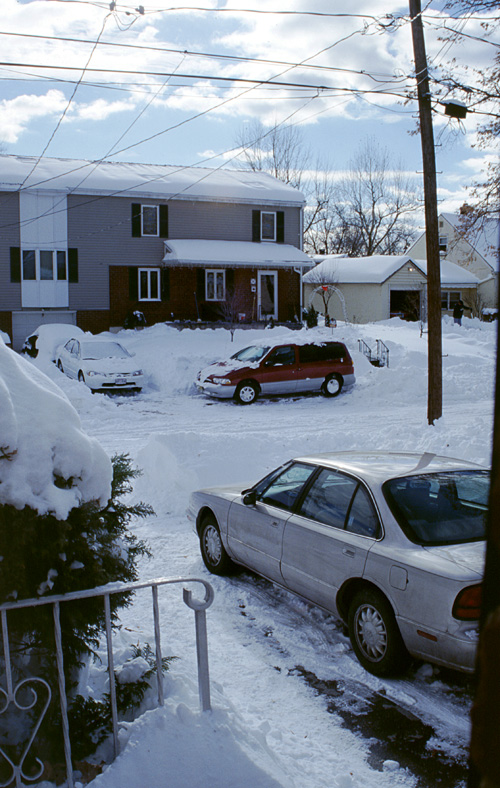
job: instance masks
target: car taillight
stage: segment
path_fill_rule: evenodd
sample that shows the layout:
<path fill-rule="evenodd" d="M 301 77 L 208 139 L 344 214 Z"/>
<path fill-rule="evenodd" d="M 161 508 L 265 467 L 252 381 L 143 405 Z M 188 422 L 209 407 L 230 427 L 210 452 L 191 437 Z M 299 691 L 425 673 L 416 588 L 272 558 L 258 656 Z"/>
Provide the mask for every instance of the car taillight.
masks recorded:
<path fill-rule="evenodd" d="M 459 593 L 455 600 L 452 613 L 454 617 L 461 620 L 475 620 L 479 619 L 480 615 L 482 595 L 482 585 L 475 585 L 464 589 Z"/>

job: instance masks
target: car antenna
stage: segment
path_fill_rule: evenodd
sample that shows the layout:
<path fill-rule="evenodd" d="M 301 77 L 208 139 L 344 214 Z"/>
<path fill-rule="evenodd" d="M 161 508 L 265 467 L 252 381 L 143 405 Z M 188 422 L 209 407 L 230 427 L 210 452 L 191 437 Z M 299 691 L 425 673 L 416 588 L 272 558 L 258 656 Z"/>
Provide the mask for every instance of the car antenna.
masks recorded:
<path fill-rule="evenodd" d="M 425 452 L 420 459 L 417 465 L 413 470 L 416 471 L 422 470 L 424 468 L 429 465 L 432 460 L 436 455 L 433 453 Z"/>

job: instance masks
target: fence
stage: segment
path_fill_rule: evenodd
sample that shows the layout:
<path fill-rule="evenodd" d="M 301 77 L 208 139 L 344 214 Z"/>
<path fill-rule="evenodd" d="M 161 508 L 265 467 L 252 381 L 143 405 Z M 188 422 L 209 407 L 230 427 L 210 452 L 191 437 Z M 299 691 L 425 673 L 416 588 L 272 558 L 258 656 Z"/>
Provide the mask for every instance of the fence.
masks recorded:
<path fill-rule="evenodd" d="M 118 719 L 112 641 L 112 629 L 110 597 L 115 594 L 151 588 L 154 629 L 158 706 L 164 706 L 160 620 L 158 600 L 158 589 L 162 586 L 177 584 L 202 584 L 205 597 L 201 600 L 194 599 L 191 590 L 183 587 L 183 601 L 194 613 L 200 706 L 203 711 L 211 710 L 206 621 L 206 610 L 213 603 L 214 594 L 212 586 L 204 580 L 197 578 L 160 578 L 144 582 L 118 583 L 63 595 L 27 600 L 0 605 L 6 688 L 0 688 L 0 715 L 6 712 L 11 703 L 20 711 L 26 711 L 34 707 L 38 700 L 38 693 L 43 687 L 47 697 L 37 721 L 17 763 L 13 762 L 0 746 L 0 754 L 11 769 L 9 780 L 0 783 L 0 788 L 15 784 L 16 788 L 22 788 L 24 779 L 33 783 L 40 779 L 44 770 L 44 764 L 37 758 L 38 773 L 28 776 L 23 771 L 25 762 L 50 703 L 53 691 L 44 679 L 37 677 L 25 678 L 14 687 L 13 682 L 8 625 L 8 611 L 52 605 L 53 609 L 55 648 L 62 722 L 62 728 L 68 788 L 74 788 L 71 746 L 65 685 L 62 642 L 60 620 L 60 605 L 73 601 L 94 597 L 103 597 L 105 624 L 114 752 L 116 758 L 119 752 Z M 22 702 L 23 693 L 30 689 L 30 700 Z"/>

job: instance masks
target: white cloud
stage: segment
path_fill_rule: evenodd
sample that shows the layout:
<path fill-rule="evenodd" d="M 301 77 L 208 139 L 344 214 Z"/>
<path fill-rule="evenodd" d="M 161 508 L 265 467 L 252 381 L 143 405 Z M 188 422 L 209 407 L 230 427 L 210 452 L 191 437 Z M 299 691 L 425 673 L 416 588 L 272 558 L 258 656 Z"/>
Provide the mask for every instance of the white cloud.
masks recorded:
<path fill-rule="evenodd" d="M 53 117 L 61 113 L 66 105 L 67 101 L 63 93 L 59 90 L 53 89 L 43 95 L 27 94 L 21 95 L 13 99 L 0 101 L 0 140 L 7 143 L 12 143 L 17 141 L 23 132 L 29 128 L 33 121 L 46 117 Z"/>

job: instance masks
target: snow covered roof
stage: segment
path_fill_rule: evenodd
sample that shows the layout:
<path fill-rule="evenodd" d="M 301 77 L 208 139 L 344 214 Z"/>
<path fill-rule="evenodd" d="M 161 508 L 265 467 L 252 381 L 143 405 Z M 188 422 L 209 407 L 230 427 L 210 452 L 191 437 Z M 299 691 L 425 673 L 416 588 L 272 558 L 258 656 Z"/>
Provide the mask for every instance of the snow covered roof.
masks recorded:
<path fill-rule="evenodd" d="M 37 157 L 6 155 L 0 157 L 0 191 L 15 191 L 19 189 L 60 190 L 66 193 L 83 194 L 103 194 L 115 196 L 153 197 L 163 199 L 215 200 L 225 202 L 248 202 L 258 204 L 276 204 L 302 207 L 305 201 L 301 192 L 266 173 L 243 170 L 216 169 L 152 164 L 48 158 L 43 158 L 38 162 Z"/>
<path fill-rule="evenodd" d="M 319 284 L 323 281 L 344 284 L 382 284 L 408 263 L 414 266 L 425 276 L 427 275 L 427 264 L 425 260 L 415 259 L 407 255 L 396 256 L 386 255 L 376 255 L 378 256 L 351 258 L 340 258 L 336 256 L 327 256 L 313 269 L 304 275 L 303 279 L 304 283 L 313 284 Z M 473 287 L 477 285 L 479 280 L 472 273 L 449 261 L 441 260 L 441 284 L 447 286 L 462 287 Z"/>
<path fill-rule="evenodd" d="M 466 234 L 465 238 L 471 245 L 486 261 L 495 271 L 499 271 L 499 260 L 500 220 L 496 219 L 488 219 L 479 227 L 470 231 Z M 439 216 L 450 223 L 458 232 L 462 231 L 460 224 L 461 216 L 458 214 L 448 213 L 444 213 Z"/>
<path fill-rule="evenodd" d="M 259 267 L 267 266 L 282 267 L 310 266 L 312 262 L 310 257 L 302 251 L 291 245 L 275 243 L 256 243 L 249 241 L 189 240 L 169 240 L 165 244 L 165 255 L 162 261 L 168 265 L 203 266 L 219 266 L 223 265 Z"/>

